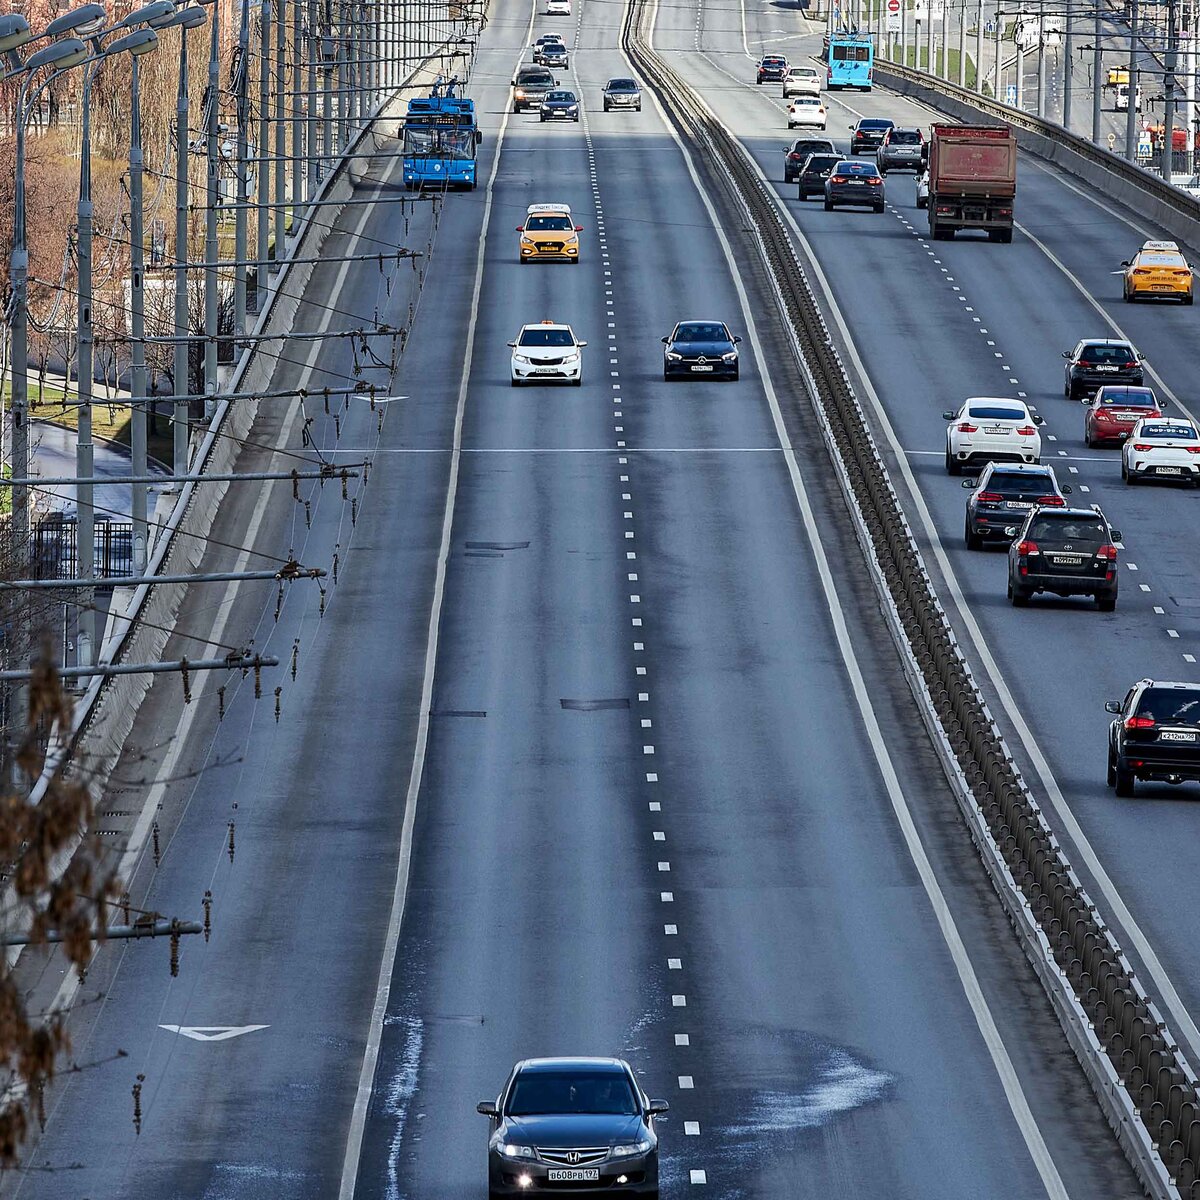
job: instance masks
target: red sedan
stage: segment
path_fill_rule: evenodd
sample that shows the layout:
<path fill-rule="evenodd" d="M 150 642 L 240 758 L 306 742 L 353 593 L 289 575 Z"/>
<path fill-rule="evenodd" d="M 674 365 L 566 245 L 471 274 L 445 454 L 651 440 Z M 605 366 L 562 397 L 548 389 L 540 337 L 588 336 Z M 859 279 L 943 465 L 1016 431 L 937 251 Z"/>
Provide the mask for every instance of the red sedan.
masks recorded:
<path fill-rule="evenodd" d="M 1099 388 L 1095 396 L 1082 401 L 1087 406 L 1084 435 L 1087 446 L 1092 447 L 1108 443 L 1121 443 L 1129 436 L 1136 422 L 1144 417 L 1157 417 L 1162 415 L 1162 406 L 1150 387 L 1123 385 L 1107 385 Z"/>

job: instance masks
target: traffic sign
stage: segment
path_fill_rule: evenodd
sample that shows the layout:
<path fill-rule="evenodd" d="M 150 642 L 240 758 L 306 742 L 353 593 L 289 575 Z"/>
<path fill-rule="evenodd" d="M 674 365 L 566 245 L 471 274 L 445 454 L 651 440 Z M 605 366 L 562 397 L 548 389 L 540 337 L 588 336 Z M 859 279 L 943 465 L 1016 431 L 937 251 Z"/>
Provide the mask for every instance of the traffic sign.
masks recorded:
<path fill-rule="evenodd" d="M 1006 84 L 1004 103 L 1011 107 L 1015 107 L 1017 103 L 1017 87 L 1015 83 Z"/>
<path fill-rule="evenodd" d="M 888 33 L 896 33 L 901 31 L 901 15 L 900 0 L 887 0 L 887 6 L 886 29 Z"/>

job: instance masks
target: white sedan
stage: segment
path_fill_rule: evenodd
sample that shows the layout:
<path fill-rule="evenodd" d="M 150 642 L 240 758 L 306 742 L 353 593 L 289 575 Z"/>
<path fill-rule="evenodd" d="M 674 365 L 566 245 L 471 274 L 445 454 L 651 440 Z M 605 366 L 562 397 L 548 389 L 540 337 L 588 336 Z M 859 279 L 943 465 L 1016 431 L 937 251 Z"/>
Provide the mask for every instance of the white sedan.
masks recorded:
<path fill-rule="evenodd" d="M 1138 421 L 1122 446 L 1122 477 L 1126 484 L 1132 484 L 1142 479 L 1161 479 L 1181 482 L 1200 483 L 1200 432 L 1191 420 L 1171 417 L 1147 417 Z"/>
<path fill-rule="evenodd" d="M 547 0 L 545 14 L 549 16 L 571 16 L 571 5 L 570 0 Z"/>
<path fill-rule="evenodd" d="M 570 326 L 547 321 L 523 326 L 516 340 L 508 343 L 511 350 L 511 386 L 516 387 L 526 383 L 569 383 L 577 388 L 582 382 L 581 350 L 587 343 L 578 339 Z"/>
<path fill-rule="evenodd" d="M 945 462 L 947 474 L 959 475 L 965 467 L 990 462 L 1014 462 L 1034 464 L 1040 462 L 1041 438 L 1038 426 L 1044 423 L 1042 418 L 1032 415 L 1023 401 L 1005 398 L 973 397 L 966 400 L 957 411 L 947 411 L 942 414 L 947 423 Z"/>
<path fill-rule="evenodd" d="M 825 106 L 819 97 L 807 96 L 798 96 L 790 102 L 788 109 L 788 128 L 795 128 L 800 126 L 818 128 L 822 130 L 826 128 L 826 110 Z"/>
<path fill-rule="evenodd" d="M 927 166 L 921 173 L 918 178 L 916 188 L 916 207 L 920 209 L 926 209 L 928 206 L 929 194 L 929 172 Z"/>
<path fill-rule="evenodd" d="M 785 99 L 799 95 L 819 96 L 821 91 L 821 75 L 817 69 L 809 67 L 790 67 L 782 83 L 782 95 Z"/>

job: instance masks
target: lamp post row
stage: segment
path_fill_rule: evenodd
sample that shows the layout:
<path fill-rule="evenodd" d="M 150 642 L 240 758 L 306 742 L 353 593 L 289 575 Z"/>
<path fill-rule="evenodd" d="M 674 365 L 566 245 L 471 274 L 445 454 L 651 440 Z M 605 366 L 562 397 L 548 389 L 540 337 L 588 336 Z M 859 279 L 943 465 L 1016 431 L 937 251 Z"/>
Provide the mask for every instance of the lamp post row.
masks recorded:
<path fill-rule="evenodd" d="M 12 366 L 11 467 L 14 480 L 29 478 L 28 349 L 28 262 L 25 185 L 26 127 L 41 95 L 63 72 L 82 66 L 80 183 L 78 200 L 77 477 L 77 537 L 80 577 L 95 577 L 92 412 L 94 370 L 93 219 L 90 136 L 92 83 L 103 62 L 128 54 L 131 61 L 129 172 L 131 213 L 129 294 L 131 446 L 132 504 L 135 575 L 144 575 L 149 546 L 147 500 L 147 371 L 145 353 L 145 294 L 143 164 L 139 57 L 158 48 L 161 31 L 179 27 L 175 127 L 174 337 L 173 474 L 180 477 L 189 471 L 190 313 L 189 270 L 203 270 L 203 375 L 209 417 L 218 391 L 219 259 L 222 147 L 219 6 L 206 0 L 179 7 L 171 0 L 152 0 L 112 26 L 99 3 L 87 3 L 60 15 L 37 35 L 19 13 L 0 16 L 0 78 L 21 77 L 15 113 L 16 174 L 9 316 Z M 258 311 L 266 301 L 267 274 L 279 270 L 288 234 L 297 230 L 309 202 L 384 95 L 402 81 L 405 63 L 426 54 L 433 43 L 431 0 L 252 0 L 258 17 L 258 88 L 251 94 L 251 0 L 240 0 L 236 73 L 234 339 L 248 332 L 247 278 L 253 261 Z M 190 266 L 188 239 L 190 140 L 189 33 L 208 22 L 210 37 L 203 121 L 205 164 L 204 266 Z M 30 540 L 29 490 L 25 484 L 12 485 L 12 542 L 24 556 Z M 94 663 L 97 640 L 91 594 L 81 596 L 78 645 L 81 666 Z M 250 260 L 247 221 L 253 185 L 258 239 L 254 260 Z M 257 105 L 256 162 L 251 157 L 251 117 Z M 23 57 L 21 48 L 40 39 L 49 43 Z M 292 5 L 290 49 L 287 43 L 287 4 Z M 287 153 L 287 124 L 291 126 L 291 153 Z M 269 135 L 275 122 L 274 155 Z"/>

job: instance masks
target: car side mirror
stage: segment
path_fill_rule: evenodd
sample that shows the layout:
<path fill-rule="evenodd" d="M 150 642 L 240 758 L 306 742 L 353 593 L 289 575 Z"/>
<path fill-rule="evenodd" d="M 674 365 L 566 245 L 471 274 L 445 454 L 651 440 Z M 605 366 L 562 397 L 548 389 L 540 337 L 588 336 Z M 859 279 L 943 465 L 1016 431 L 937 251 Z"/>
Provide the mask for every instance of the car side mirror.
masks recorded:
<path fill-rule="evenodd" d="M 1071 351 L 1063 351 L 1061 356 L 1065 359 L 1071 359 Z"/>
<path fill-rule="evenodd" d="M 1116 715 L 1119 715 L 1121 711 L 1121 701 L 1111 700 L 1104 703 L 1105 711 Z"/>
<path fill-rule="evenodd" d="M 498 1116 L 497 1104 L 493 1101 L 482 1101 L 477 1104 L 477 1112 L 482 1115 L 493 1118 Z"/>
<path fill-rule="evenodd" d="M 525 231 L 523 226 L 518 226 L 516 227 L 515 227 L 517 232 L 521 232 Z"/>
<path fill-rule="evenodd" d="M 942 419 L 949 421 L 955 419 L 956 415 L 954 412 L 947 410 L 942 413 Z"/>
<path fill-rule="evenodd" d="M 664 1099 L 650 1099 L 647 1106 L 647 1113 L 652 1116 L 661 1115 L 667 1113 L 670 1107 L 668 1101 Z"/>
<path fill-rule="evenodd" d="M 1079 402 L 1085 406 L 1091 407 L 1095 401 L 1097 397 L 1091 397 L 1083 396 Z"/>
<path fill-rule="evenodd" d="M 582 341 L 577 341 L 576 344 L 577 347 L 586 347 L 588 344 L 586 340 Z"/>
<path fill-rule="evenodd" d="M 974 490 L 978 485 L 978 481 L 975 479 L 966 479 L 960 484 L 963 489 Z"/>
<path fill-rule="evenodd" d="M 1123 542 L 1123 537 L 1121 531 L 1116 529 L 1110 529 L 1110 535 L 1114 543 L 1115 542 Z"/>
<path fill-rule="evenodd" d="M 1073 486 L 1069 484 L 1063 484 L 1060 489 L 1063 495 L 1069 495 L 1073 493 Z"/>
<path fill-rule="evenodd" d="M 510 81 L 510 86 L 516 86 L 516 80 L 515 78 L 511 80 Z"/>
<path fill-rule="evenodd" d="M 511 348 L 515 348 L 517 344 L 514 340 L 507 343 L 507 346 Z"/>
<path fill-rule="evenodd" d="M 734 336 L 732 340 L 734 344 L 740 344 L 742 340 L 741 336 Z"/>
<path fill-rule="evenodd" d="M 1125 267 L 1129 267 L 1131 264 L 1129 260 L 1122 260 L 1121 266 Z"/>
<path fill-rule="evenodd" d="M 661 342 L 664 344 L 668 344 L 670 340 L 667 336 L 661 337 Z"/>
<path fill-rule="evenodd" d="M 848 124 L 847 128 L 852 131 L 856 128 L 853 124 Z"/>
<path fill-rule="evenodd" d="M 1045 419 L 1038 415 L 1034 415 L 1032 419 L 1035 426 L 1041 426 L 1045 424 Z"/>
<path fill-rule="evenodd" d="M 583 226 L 576 225 L 574 228 L 576 232 L 580 232 L 583 231 Z"/>
<path fill-rule="evenodd" d="M 560 82 L 558 79 L 554 79 L 554 86 L 556 87 L 560 86 Z"/>
<path fill-rule="evenodd" d="M 479 130 L 475 130 L 475 141 L 477 146 L 482 144 L 483 138 L 483 133 Z"/>

